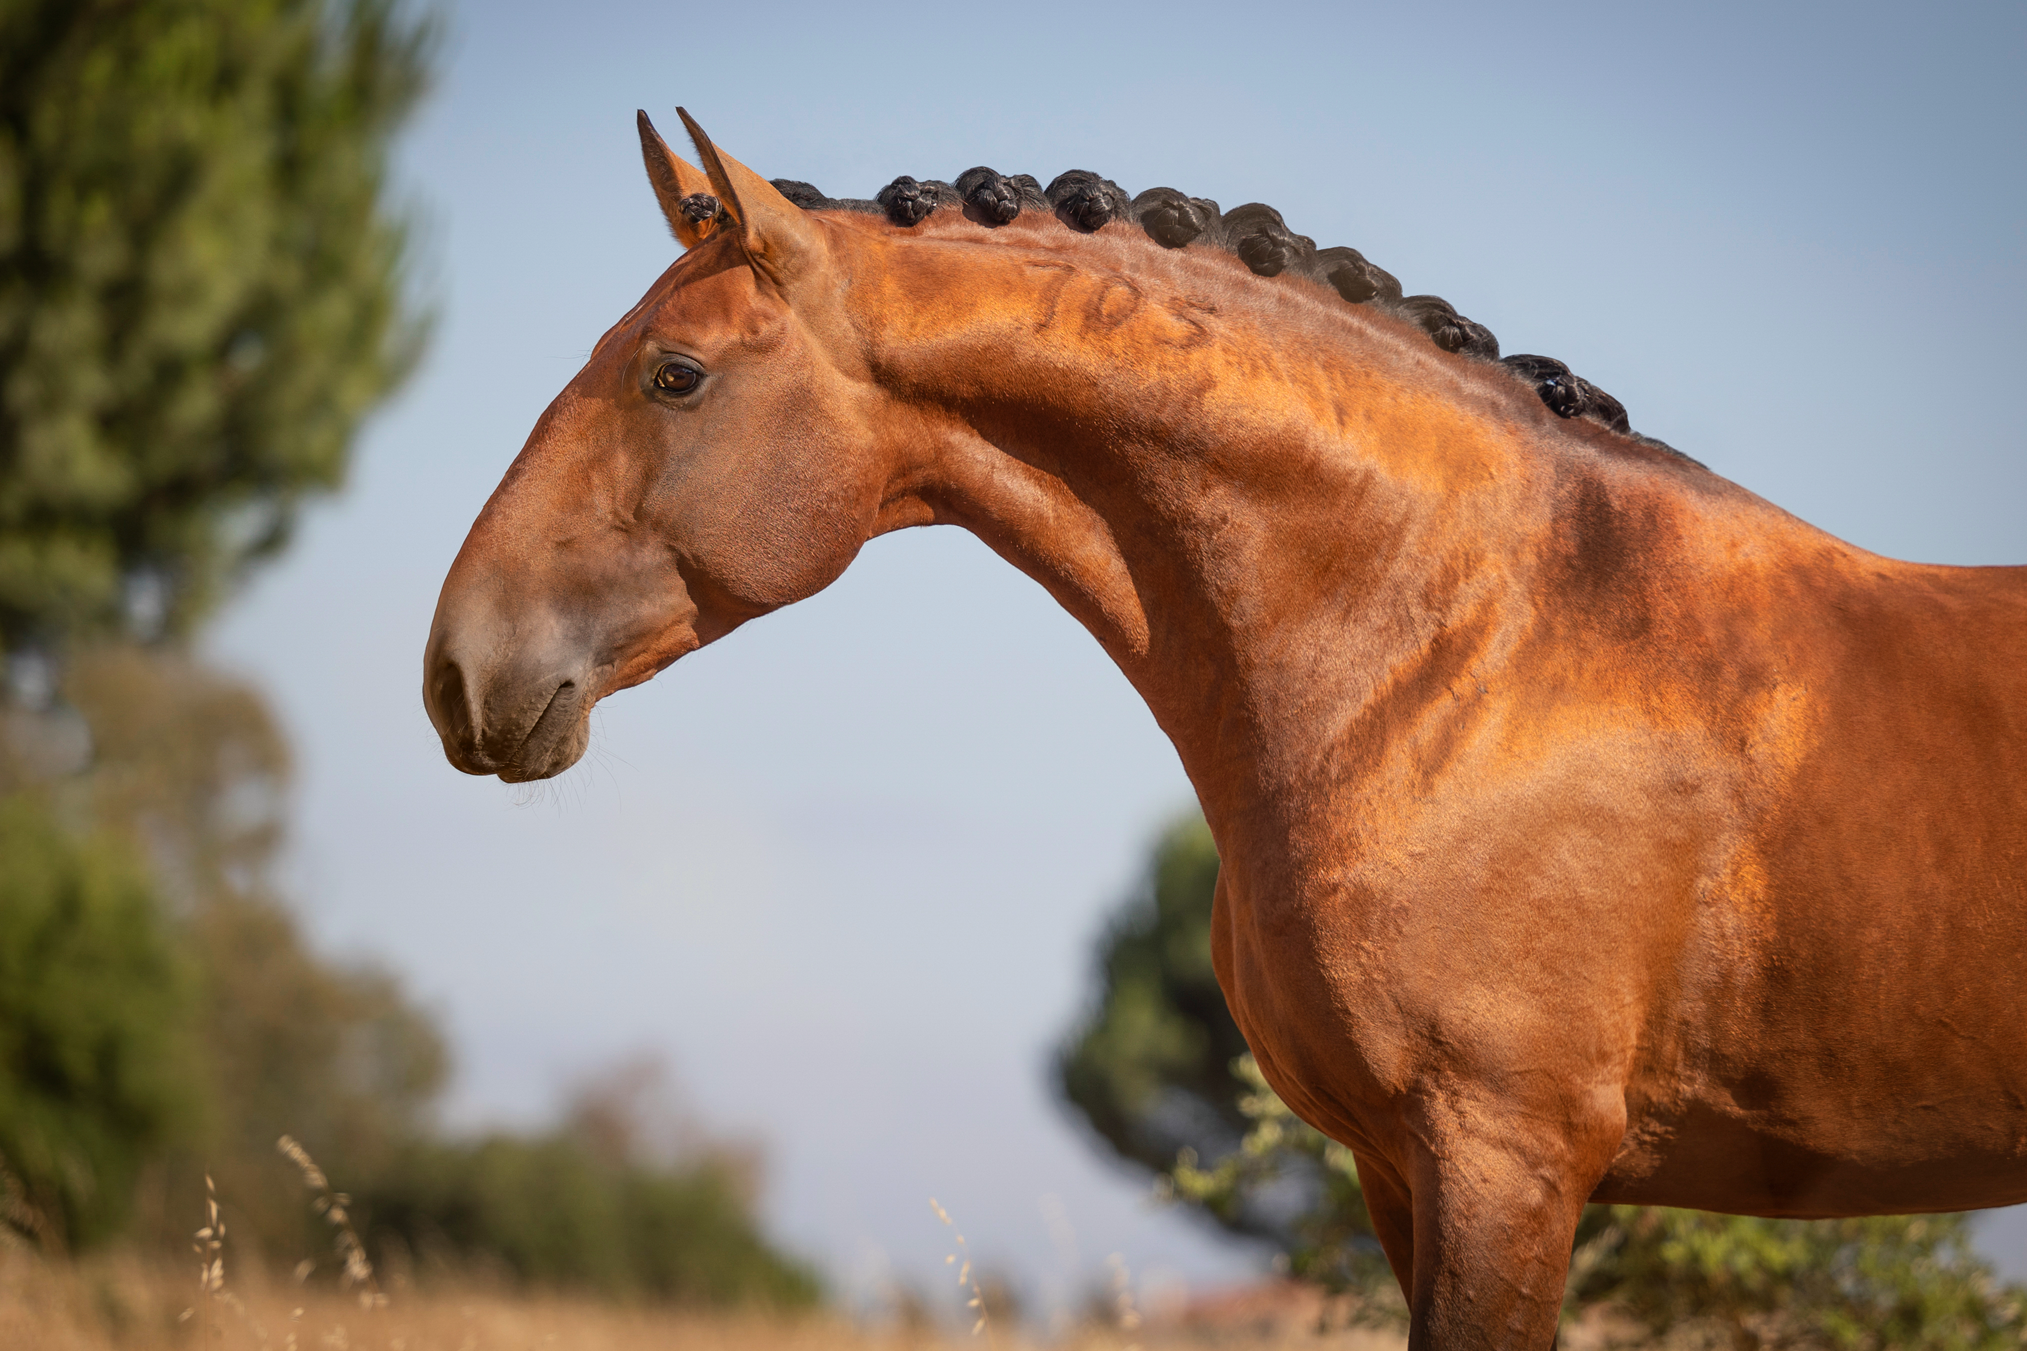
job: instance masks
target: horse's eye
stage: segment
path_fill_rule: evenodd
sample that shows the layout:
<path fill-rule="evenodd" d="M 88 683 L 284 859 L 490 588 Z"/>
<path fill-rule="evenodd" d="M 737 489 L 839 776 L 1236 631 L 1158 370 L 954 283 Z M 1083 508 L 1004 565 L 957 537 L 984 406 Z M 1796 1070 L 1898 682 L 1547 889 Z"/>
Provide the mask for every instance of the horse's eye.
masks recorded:
<path fill-rule="evenodd" d="M 702 379 L 702 373 L 691 365 L 678 361 L 669 361 L 660 366 L 654 376 L 654 384 L 661 391 L 672 394 L 680 395 L 692 392 Z"/>

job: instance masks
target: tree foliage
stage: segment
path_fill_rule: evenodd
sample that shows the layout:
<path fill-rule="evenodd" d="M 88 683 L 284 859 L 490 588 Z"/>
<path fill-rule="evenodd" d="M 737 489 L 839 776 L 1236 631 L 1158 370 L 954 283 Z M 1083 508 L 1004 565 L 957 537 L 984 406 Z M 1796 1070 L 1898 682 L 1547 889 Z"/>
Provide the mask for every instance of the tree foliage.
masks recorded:
<path fill-rule="evenodd" d="M 283 1132 L 305 1139 L 332 1170 L 352 1177 L 380 1166 L 427 1124 L 428 1109 L 447 1077 L 448 1059 L 440 1034 L 389 974 L 369 963 L 338 963 L 314 953 L 280 892 L 275 876 L 284 835 L 291 767 L 286 740 L 257 689 L 198 663 L 176 645 L 140 646 L 122 643 L 77 648 L 66 664 L 62 693 L 89 725 L 94 754 L 89 770 L 51 788 L 146 857 L 157 897 L 196 973 L 197 1017 L 203 1046 L 205 1093 L 217 1108 L 187 1152 L 206 1154 L 246 1238 L 293 1246 L 304 1225 L 273 1144 Z M 164 1218 L 164 1229 L 188 1228 L 179 1214 Z"/>
<path fill-rule="evenodd" d="M 1194 819 L 1175 826 L 1157 845 L 1143 890 L 1129 900 L 1099 945 L 1099 996 L 1058 1057 L 1063 1093 L 1118 1154 L 1155 1171 L 1161 1191 L 1237 1232 L 1266 1238 L 1279 1249 L 1294 1274 L 1358 1296 L 1365 1318 L 1399 1318 L 1405 1308 L 1377 1243 L 1349 1151 L 1297 1119 L 1265 1083 L 1248 1053 L 1225 1054 L 1239 1035 L 1226 1006 L 1204 999 L 1216 855 L 1207 831 Z M 1821 1347 L 1845 1351 L 1998 1351 L 2027 1339 L 2027 1290 L 2000 1284 L 1971 1247 L 1971 1217 L 1962 1214 L 1818 1221 L 1776 1220 L 1634 1206 L 1591 1206 L 1576 1235 L 1564 1317 L 1590 1321 L 1605 1339 L 1730 1348 Z"/>
<path fill-rule="evenodd" d="M 2027 1338 L 2027 1290 L 1999 1283 L 1971 1247 L 1972 1217 L 1962 1214 L 1792 1221 L 1629 1206 L 1589 1208 L 1578 1231 L 1568 1308 L 1606 1307 L 1642 1328 L 1672 1333 L 1676 1341 L 1716 1347 L 1828 1347 L 1851 1351 L 1921 1348 L 1925 1351 L 2010 1351 Z"/>
<path fill-rule="evenodd" d="M 359 1202 L 367 1243 L 390 1254 L 406 1247 L 531 1282 L 700 1301 L 807 1302 L 816 1284 L 758 1234 L 742 1156 L 717 1146 L 676 1157 L 638 1158 L 585 1118 L 543 1135 L 445 1141 L 430 1116 L 449 1064 L 439 1031 L 384 970 L 318 956 L 283 901 L 273 875 L 287 808 L 288 747 L 259 693 L 194 661 L 180 642 L 248 565 L 279 550 L 305 497 L 339 486 L 357 424 L 412 364 L 421 330 L 404 297 L 405 224 L 386 205 L 388 146 L 423 90 L 435 27 L 421 4 L 378 0 L 0 0 L 0 664 L 0 1224 L 63 1247 L 109 1238 L 139 1201 L 139 1231 L 182 1251 L 213 1174 L 237 1254 L 285 1271 L 328 1240 L 276 1138 L 293 1134 Z"/>
<path fill-rule="evenodd" d="M 820 1297 L 820 1283 L 809 1269 L 770 1246 L 753 1220 L 758 1161 L 750 1151 L 707 1138 L 678 1109 L 659 1061 L 641 1057 L 607 1068 L 580 1085 L 558 1125 L 542 1133 L 492 1133 L 477 1139 L 448 1140 L 417 1135 L 398 1156 L 359 1181 L 354 1207 L 369 1248 L 383 1264 L 401 1264 L 413 1277 L 466 1282 L 474 1276 L 528 1287 L 587 1291 L 609 1297 L 719 1306 L 805 1307 Z"/>
<path fill-rule="evenodd" d="M 1228 1069 L 1247 1047 L 1229 1014 L 1210 962 L 1208 898 L 1217 879 L 1218 857 L 1208 829 L 1195 818 L 1175 824 L 1156 845 L 1144 884 L 1113 920 L 1099 954 L 1099 977 L 1104 994 L 1089 1022 L 1065 1046 L 1058 1065 L 1063 1093 L 1117 1151 L 1151 1169 L 1164 1170 L 1184 1147 L 1205 1155 L 1229 1153 L 1249 1126 L 1238 1102 L 1245 1085 Z M 1229 1222 L 1245 1227 L 1241 1216 L 1232 1215 Z"/>
<path fill-rule="evenodd" d="M 0 652 L 9 686 L 0 699 L 0 795 L 7 795 L 9 838 L 0 853 L 0 926 L 13 961 L 0 994 L 0 1142 L 16 1224 L 74 1245 L 106 1236 L 127 1211 L 145 1160 L 159 1192 L 207 1153 L 227 1172 L 240 1151 L 223 1137 L 267 1132 L 281 1104 L 349 1140 L 373 1135 L 364 1122 L 409 1110 L 364 1068 L 389 1059 L 425 1094 L 442 1075 L 441 1045 L 381 975 L 320 964 L 302 945 L 266 878 L 279 829 L 287 750 L 257 693 L 207 672 L 169 645 L 148 652 L 95 641 L 122 626 L 160 637 L 184 634 L 242 568 L 280 547 L 303 496 L 339 483 L 355 426 L 411 362 L 419 330 L 403 295 L 405 228 L 384 203 L 388 143 L 422 92 L 434 25 L 392 0 L 0 0 Z"/>
<path fill-rule="evenodd" d="M 91 1243 L 115 1231 L 128 1215 L 141 1166 L 190 1125 L 198 1105 L 194 1073 L 195 1003 L 189 971 L 159 920 L 145 874 L 118 838 L 67 831 L 43 799 L 18 791 L 0 800 L 0 1221 L 58 1248 Z"/>
<path fill-rule="evenodd" d="M 409 367 L 419 331 L 401 291 L 406 228 L 383 204 L 388 142 L 422 92 L 434 27 L 381 0 L 0 0 L 0 649 L 47 643 L 126 619 L 184 630 L 243 565 L 280 548 L 304 496 L 340 483 L 354 427 Z"/>
<path fill-rule="evenodd" d="M 83 721 L 92 756 L 85 771 L 41 780 L 0 754 L 0 793 L 8 793 L 0 862 L 0 1118 L 45 1122 L 39 1133 L 0 1124 L 0 1165 L 17 1178 L 16 1227 L 77 1247 L 111 1236 L 135 1200 L 143 1162 L 151 1184 L 139 1188 L 144 1226 L 166 1241 L 185 1235 L 204 1171 L 216 1174 L 233 1208 L 234 1231 L 245 1242 L 293 1253 L 314 1233 L 272 1148 L 285 1130 L 313 1139 L 352 1176 L 383 1166 L 421 1131 L 448 1064 L 439 1033 L 389 976 L 369 965 L 333 963 L 312 953 L 271 883 L 288 781 L 287 749 L 264 703 L 251 688 L 205 668 L 174 647 L 81 646 L 67 662 L 60 706 Z"/>
<path fill-rule="evenodd" d="M 801 1308 L 816 1301 L 821 1287 L 810 1269 L 772 1249 L 753 1222 L 750 1186 L 737 1154 L 709 1149 L 662 1161 L 604 1151 L 571 1120 L 555 1131 L 534 1135 L 493 1134 L 478 1141 L 422 1142 L 394 1168 L 371 1179 L 358 1198 L 375 1248 L 384 1254 L 398 1240 L 402 1249 L 462 1274 L 477 1270 L 537 1288 L 577 1288 L 615 1297 L 648 1298 L 698 1305 L 750 1304 L 776 1308 Z"/>
<path fill-rule="evenodd" d="M 806 1305 L 819 1294 L 813 1274 L 769 1245 L 753 1217 L 754 1163 L 739 1150 L 660 1123 L 630 1095 L 653 1081 L 633 1068 L 585 1090 L 561 1124 L 547 1132 L 445 1140 L 431 1116 L 449 1066 L 440 1032 L 386 971 L 316 955 L 274 886 L 289 774 L 286 745 L 258 693 L 167 646 L 76 647 L 65 667 L 62 698 L 89 726 L 90 768 L 51 782 L 8 784 L 0 759 L 0 912 L 0 1219 L 23 1234 L 77 1248 L 114 1236 L 138 1197 L 140 1232 L 168 1251 L 181 1251 L 213 1174 L 237 1255 L 279 1271 L 329 1249 L 329 1227 L 310 1209 L 294 1168 L 274 1150 L 279 1135 L 297 1136 L 355 1203 L 355 1220 L 375 1258 L 406 1252 L 453 1279 L 476 1272 L 528 1285 L 706 1304 Z"/>

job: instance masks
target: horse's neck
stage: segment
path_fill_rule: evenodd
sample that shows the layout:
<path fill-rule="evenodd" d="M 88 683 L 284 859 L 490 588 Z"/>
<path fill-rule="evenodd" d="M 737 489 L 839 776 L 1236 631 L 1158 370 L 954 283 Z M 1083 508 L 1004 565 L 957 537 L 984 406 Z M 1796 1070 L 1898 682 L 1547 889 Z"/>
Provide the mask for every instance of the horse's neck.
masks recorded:
<path fill-rule="evenodd" d="M 1173 739 L 1212 816 L 1250 810 L 1263 792 L 1314 774 L 1342 735 L 1455 625 L 1471 623 L 1505 575 L 1486 559 L 1519 550 L 1518 536 L 1539 525 L 1530 504 L 1536 479 L 1482 393 L 1431 347 L 1301 284 L 1260 282 L 1218 258 L 1176 257 L 1156 277 L 1100 266 L 1065 266 L 1042 253 L 1012 247 L 963 249 L 963 270 L 911 279 L 910 293 L 953 296 L 940 325 L 913 318 L 888 340 L 878 360 L 912 396 L 940 410 L 946 434 L 917 473 L 935 520 L 964 525 L 1046 587 L 1104 644 Z"/>

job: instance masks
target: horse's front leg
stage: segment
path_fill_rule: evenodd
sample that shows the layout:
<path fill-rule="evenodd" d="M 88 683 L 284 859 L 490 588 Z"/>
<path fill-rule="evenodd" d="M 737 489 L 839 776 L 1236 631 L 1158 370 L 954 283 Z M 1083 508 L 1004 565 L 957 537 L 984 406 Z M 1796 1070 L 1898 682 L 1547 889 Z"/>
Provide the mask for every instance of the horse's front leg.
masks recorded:
<path fill-rule="evenodd" d="M 1572 1120 L 1572 1112 L 1547 1113 L 1506 1104 L 1440 1097 L 1422 1105 L 1404 1164 L 1412 1235 L 1410 1351 L 1545 1351 L 1554 1345 L 1575 1232 L 1583 1207 L 1608 1166 L 1623 1131 L 1623 1115 L 1607 1112 L 1592 1120 Z"/>
<path fill-rule="evenodd" d="M 1375 1155 L 1354 1152 L 1357 1175 L 1372 1225 L 1391 1269 L 1405 1296 L 1413 1298 L 1414 1218 L 1411 1193 L 1404 1176 L 1390 1162 Z"/>

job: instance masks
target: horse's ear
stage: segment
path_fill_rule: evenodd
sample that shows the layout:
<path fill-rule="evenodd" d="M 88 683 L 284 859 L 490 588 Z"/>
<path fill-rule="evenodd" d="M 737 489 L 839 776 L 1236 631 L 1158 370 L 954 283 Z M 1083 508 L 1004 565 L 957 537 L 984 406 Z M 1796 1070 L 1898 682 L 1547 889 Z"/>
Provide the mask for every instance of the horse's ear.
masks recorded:
<path fill-rule="evenodd" d="M 660 136 L 644 110 L 637 110 L 637 122 L 644 164 L 661 209 L 673 234 L 685 250 L 695 247 L 719 227 L 720 219 L 701 202 L 691 202 L 686 206 L 685 199 L 701 197 L 714 199 L 712 181 L 706 173 L 678 157 Z"/>
<path fill-rule="evenodd" d="M 715 192 L 735 218 L 745 252 L 754 269 L 779 286 L 784 286 L 821 251 L 820 237 L 802 211 L 764 179 L 720 150 L 681 106 L 677 111 L 689 132 Z"/>

